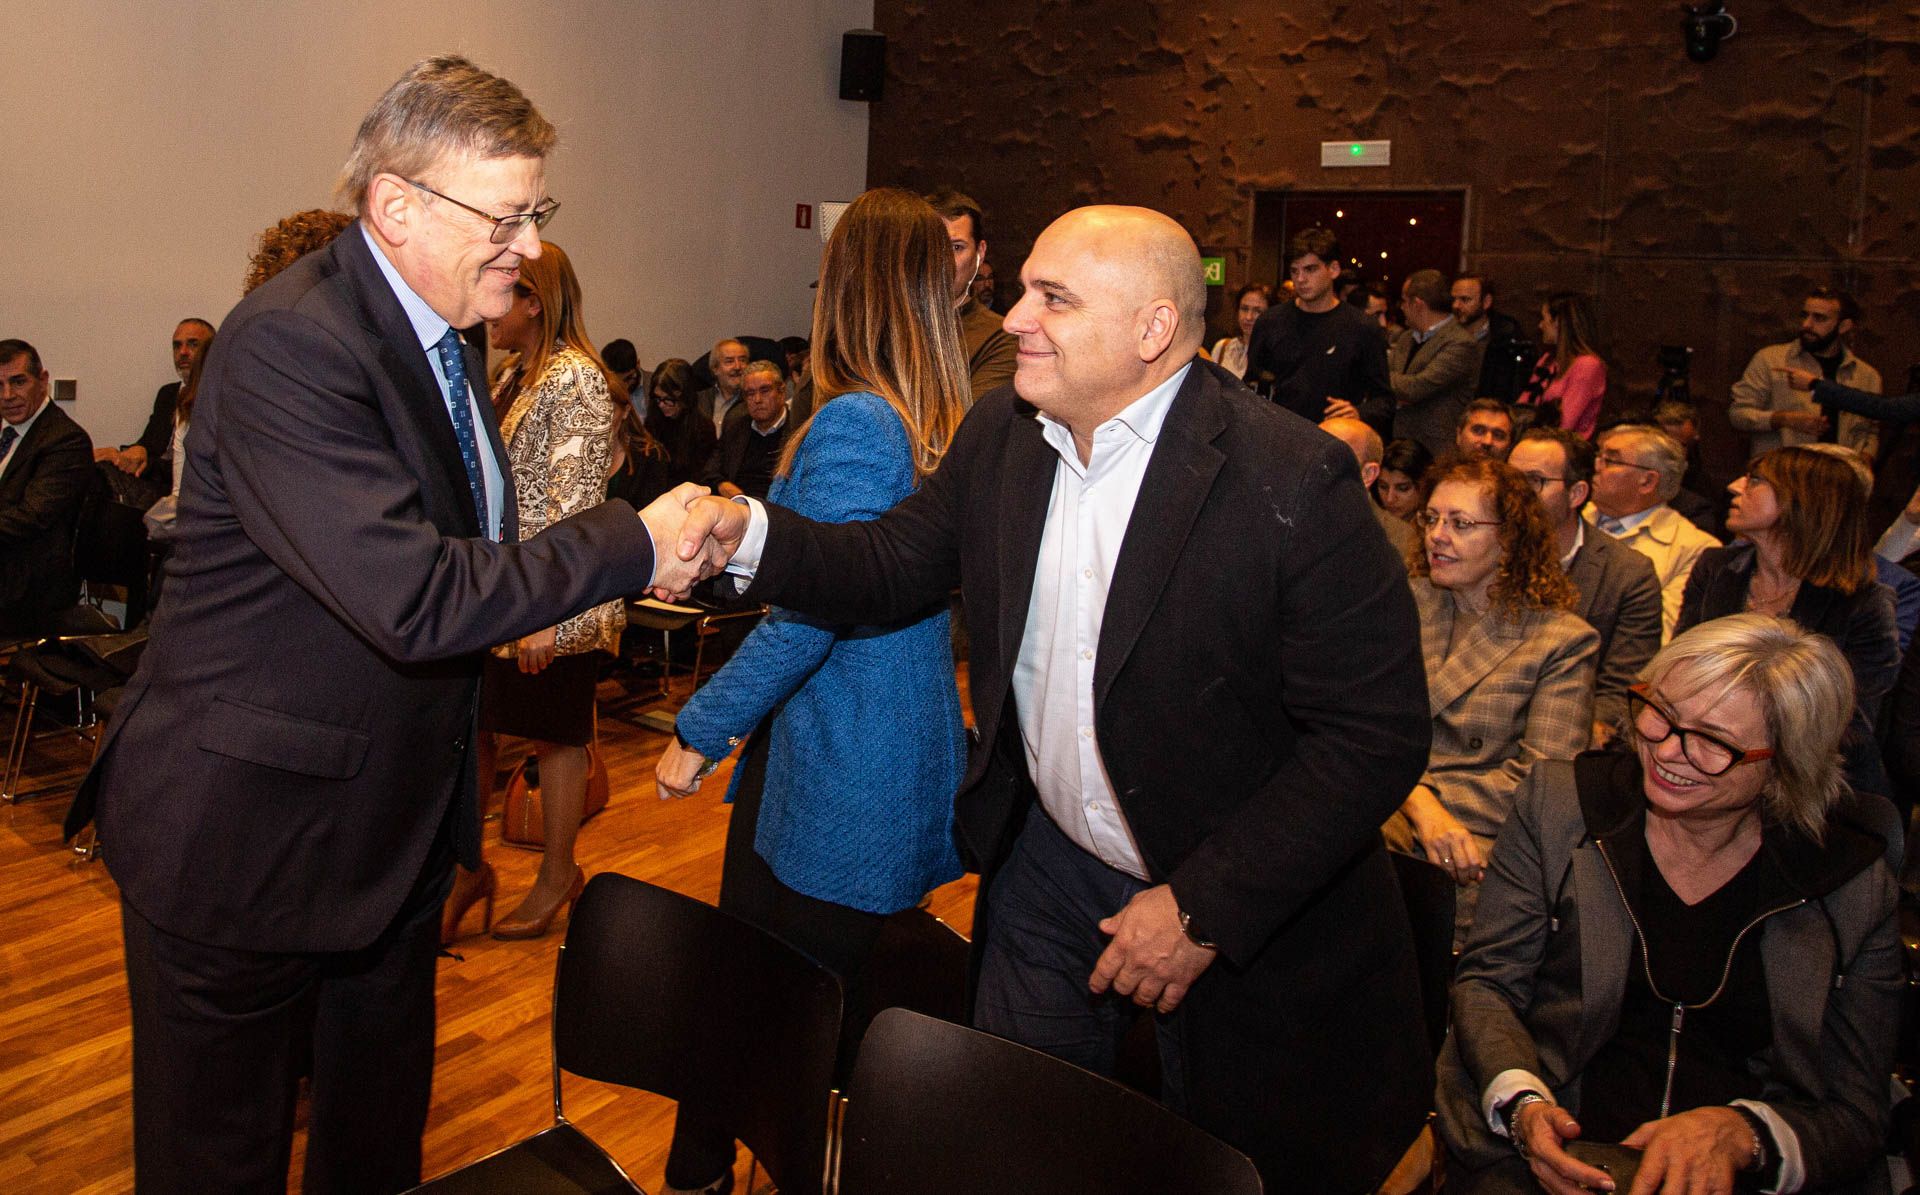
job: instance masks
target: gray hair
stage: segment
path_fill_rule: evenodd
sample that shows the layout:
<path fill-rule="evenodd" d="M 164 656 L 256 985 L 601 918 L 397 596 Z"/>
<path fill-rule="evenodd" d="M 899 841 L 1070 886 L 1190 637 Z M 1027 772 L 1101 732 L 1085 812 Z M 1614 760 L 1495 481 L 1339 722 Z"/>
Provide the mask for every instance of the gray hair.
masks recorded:
<path fill-rule="evenodd" d="M 360 125 L 338 187 L 341 196 L 364 216 L 368 190 L 375 175 L 385 172 L 416 180 L 451 156 L 483 160 L 515 157 L 546 158 L 558 141 L 557 131 L 515 85 L 456 55 L 440 55 L 417 62 L 384 93 Z"/>
<path fill-rule="evenodd" d="M 1621 441 L 1620 450 L 1633 456 L 1639 466 L 1656 471 L 1659 476 L 1658 497 L 1661 503 L 1669 502 L 1679 493 L 1686 469 L 1686 451 L 1678 441 L 1658 427 L 1642 424 L 1620 424 L 1603 435 L 1605 441 Z"/>
<path fill-rule="evenodd" d="M 1839 745 L 1855 705 L 1853 676 L 1845 658 L 1829 637 L 1765 614 L 1745 613 L 1707 620 L 1678 636 L 1651 659 L 1639 677 L 1655 687 L 1670 679 L 1685 682 L 1680 699 L 1697 692 L 1742 690 L 1752 694 L 1760 703 L 1773 755 L 1768 762 L 1771 771 L 1760 795 L 1763 817 L 1821 841 L 1829 812 L 1846 790 Z"/>
<path fill-rule="evenodd" d="M 709 370 L 717 370 L 719 366 L 719 360 L 720 350 L 729 345 L 737 345 L 743 350 L 751 351 L 744 342 L 732 337 L 728 337 L 717 341 L 708 354 L 707 363 Z"/>
<path fill-rule="evenodd" d="M 786 372 L 781 366 L 772 361 L 764 359 L 749 361 L 742 374 L 743 385 L 746 378 L 761 373 L 771 374 L 777 382 L 784 384 L 786 377 Z"/>

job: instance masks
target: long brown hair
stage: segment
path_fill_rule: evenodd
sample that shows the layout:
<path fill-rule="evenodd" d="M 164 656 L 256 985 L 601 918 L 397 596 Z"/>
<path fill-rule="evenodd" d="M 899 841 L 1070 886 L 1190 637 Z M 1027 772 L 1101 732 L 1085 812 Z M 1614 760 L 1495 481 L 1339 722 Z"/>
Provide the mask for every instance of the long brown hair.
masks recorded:
<path fill-rule="evenodd" d="M 652 440 L 634 417 L 630 396 L 619 376 L 607 367 L 584 327 L 582 290 L 568 255 L 559 245 L 543 240 L 540 257 L 523 259 L 516 288 L 539 299 L 538 331 L 531 346 L 522 354 L 518 364 L 523 387 L 532 387 L 541 377 L 556 346 L 568 347 L 587 357 L 603 377 L 616 408 L 614 438 L 621 458 L 628 459 L 635 455 L 657 455 L 649 446 Z"/>
<path fill-rule="evenodd" d="M 1490 603 L 1513 615 L 1529 610 L 1570 610 L 1577 602 L 1577 592 L 1560 565 L 1556 535 L 1537 494 L 1522 474 L 1504 462 L 1488 458 L 1472 457 L 1446 460 L 1429 471 L 1424 487 L 1429 495 L 1442 483 L 1459 482 L 1475 486 L 1488 496 L 1497 520 L 1502 557 L 1488 592 Z M 1431 575 L 1424 546 L 1409 558 L 1409 571 L 1414 577 Z"/>
<path fill-rule="evenodd" d="M 1576 358 L 1586 355 L 1598 355 L 1597 340 L 1597 324 L 1591 304 L 1585 296 L 1576 292 L 1564 291 L 1551 294 L 1543 306 L 1556 324 L 1555 372 L 1562 375 Z"/>
<path fill-rule="evenodd" d="M 810 363 L 819 399 L 816 411 L 841 394 L 865 390 L 882 397 L 905 426 L 918 482 L 937 469 L 971 397 L 966 358 L 952 296 L 953 259 L 944 222 L 924 200 L 902 189 L 880 188 L 862 193 L 839 219 L 824 250 L 812 328 Z M 812 419 L 788 439 L 777 473 L 786 476 Z"/>
<path fill-rule="evenodd" d="M 1780 448 L 1761 454 L 1748 465 L 1748 473 L 1767 482 L 1775 492 L 1780 515 L 1773 529 L 1781 544 L 1781 564 L 1787 573 L 1809 584 L 1832 588 L 1850 596 L 1871 582 L 1875 576 L 1863 498 L 1855 471 L 1847 461 L 1826 453 L 1798 446 Z"/>

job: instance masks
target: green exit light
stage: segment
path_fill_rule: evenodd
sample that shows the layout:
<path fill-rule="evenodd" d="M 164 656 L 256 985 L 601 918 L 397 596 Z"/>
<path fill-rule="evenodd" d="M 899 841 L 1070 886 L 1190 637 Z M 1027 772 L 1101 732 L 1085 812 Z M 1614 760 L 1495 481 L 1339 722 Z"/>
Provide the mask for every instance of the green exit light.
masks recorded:
<path fill-rule="evenodd" d="M 1350 154 L 1356 157 L 1361 156 L 1365 153 L 1363 145 L 1357 143 L 1350 145 Z"/>

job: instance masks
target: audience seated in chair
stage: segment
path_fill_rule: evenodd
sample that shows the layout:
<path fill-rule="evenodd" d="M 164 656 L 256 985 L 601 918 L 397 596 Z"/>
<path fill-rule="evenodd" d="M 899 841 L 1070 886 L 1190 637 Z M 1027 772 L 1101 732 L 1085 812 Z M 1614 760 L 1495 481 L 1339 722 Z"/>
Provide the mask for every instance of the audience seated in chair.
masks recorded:
<path fill-rule="evenodd" d="M 1854 470 L 1844 461 L 1807 447 L 1777 449 L 1758 456 L 1732 485 L 1727 527 L 1737 538 L 1733 545 L 1703 552 L 1687 584 L 1676 632 L 1746 610 L 1778 615 L 1834 641 L 1852 670 L 1855 705 L 1844 741 L 1846 780 L 1858 790 L 1886 795 L 1889 786 L 1873 732 L 1882 698 L 1891 688 L 1900 666 L 1892 590 L 1877 580 L 1866 540 L 1864 495 Z"/>
<path fill-rule="evenodd" d="M 1424 513 L 1425 551 L 1412 559 L 1411 582 L 1419 614 L 1433 725 L 1432 749 L 1426 773 L 1384 828 L 1390 846 L 1421 855 L 1447 869 L 1462 889 L 1456 908 L 1456 946 L 1464 938 L 1492 842 L 1512 807 L 1515 791 L 1540 759 L 1570 759 L 1588 745 L 1598 634 L 1570 611 L 1578 596 L 1557 562 L 1556 540 L 1535 492 L 1516 470 L 1503 463 L 1482 458 L 1458 460 L 1440 466 Z"/>
<path fill-rule="evenodd" d="M 21 339 L 0 340 L 0 635 L 25 636 L 45 633 L 53 616 L 78 601 L 79 581 L 74 555 L 76 524 L 90 486 L 95 484 L 91 442 L 86 432 L 49 399 L 49 375 L 36 348 Z"/>
<path fill-rule="evenodd" d="M 780 367 L 771 361 L 755 361 L 748 366 L 742 381 L 743 404 L 730 410 L 722 433 L 700 481 L 724 497 L 745 496 L 763 499 L 767 496 L 791 426 L 785 406 L 785 381 Z"/>
<path fill-rule="evenodd" d="M 1598 452 L 1590 502 L 1583 513 L 1586 520 L 1652 560 L 1662 593 L 1663 642 L 1673 634 L 1688 576 L 1701 552 L 1720 543 L 1677 512 L 1669 504 L 1678 493 L 1685 468 L 1685 454 L 1678 442 L 1656 427 L 1624 423 L 1604 431 L 1597 439 Z"/>
<path fill-rule="evenodd" d="M 1573 611 L 1600 635 L 1594 696 L 1592 746 L 1604 745 L 1624 722 L 1628 688 L 1661 644 L 1662 606 L 1660 587 L 1650 560 L 1601 532 L 1579 514 L 1591 491 L 1596 451 L 1588 440 L 1560 428 L 1531 428 L 1522 434 L 1507 460 L 1533 486 L 1554 529 L 1556 554 L 1578 594 Z"/>
<path fill-rule="evenodd" d="M 1683 632 L 1651 662 L 1636 693 L 1627 754 L 1597 753 L 1534 768 L 1498 841 L 1453 990 L 1453 1025 L 1440 1065 L 1437 1126 L 1451 1156 L 1450 1193 L 1600 1190 L 1610 1178 L 1572 1153 L 1615 1141 L 1640 1152 L 1638 1190 L 1701 1190 L 1886 1191 L 1882 1155 L 1902 979 L 1890 843 L 1894 818 L 1880 798 L 1850 794 L 1839 772 L 1837 748 L 1853 698 L 1848 667 L 1829 639 L 1764 614 L 1739 614 Z"/>

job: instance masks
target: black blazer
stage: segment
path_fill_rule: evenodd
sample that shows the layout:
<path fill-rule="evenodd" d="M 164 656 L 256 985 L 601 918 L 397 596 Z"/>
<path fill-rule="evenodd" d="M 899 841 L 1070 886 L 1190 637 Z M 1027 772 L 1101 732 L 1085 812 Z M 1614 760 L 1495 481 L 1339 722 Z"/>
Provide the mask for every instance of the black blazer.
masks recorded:
<path fill-rule="evenodd" d="M 149 646 L 67 819 L 70 834 L 97 812 L 111 870 L 125 899 L 163 931 L 212 945 L 264 951 L 332 951 L 365 947 L 393 920 L 447 819 L 459 858 L 477 864 L 479 833 L 471 752 L 483 649 L 646 586 L 653 570 L 650 537 L 627 503 L 610 501 L 516 545 L 509 483 L 503 544 L 482 540 L 444 399 L 412 327 L 358 230 L 348 232 L 243 299 L 210 350 L 188 439 L 176 539 Z M 506 460 L 488 402 L 478 404 L 497 460 Z M 467 377 L 484 379 L 481 355 L 468 346 Z"/>
<path fill-rule="evenodd" d="M 182 383 L 177 381 L 160 387 L 157 392 L 149 419 L 136 443 L 146 449 L 148 462 L 147 476 L 160 478 L 164 487 L 171 488 L 171 453 L 174 418 Z"/>
<path fill-rule="evenodd" d="M 1155 882 L 1166 882 L 1222 955 L 1193 988 L 1184 1006 L 1193 1119 L 1252 1154 L 1272 1180 L 1303 1191 L 1375 1186 L 1418 1129 L 1433 1092 L 1407 919 L 1378 834 L 1425 766 L 1431 735 L 1416 615 L 1404 575 L 1368 505 L 1351 452 L 1297 417 L 1258 399 L 1222 369 L 1196 360 L 1171 406 L 1145 475 L 1109 590 L 1094 680 L 1096 732 L 1115 792 Z M 956 797 L 961 853 L 990 874 L 999 864 L 1034 800 L 1010 689 L 1058 459 L 1043 437 L 1035 409 L 1005 386 L 984 396 L 967 415 L 940 470 L 890 513 L 875 521 L 827 527 L 770 506 L 767 542 L 749 600 L 769 600 L 842 623 L 888 623 L 935 603 L 961 584 L 970 640 L 971 698 L 981 738 Z"/>
<path fill-rule="evenodd" d="M 76 524 L 89 487 L 94 481 L 91 438 L 50 399 L 25 434 L 15 443 L 0 480 L 0 630 L 34 634 L 44 629 L 47 618 L 77 602 L 79 582 L 74 557 Z"/>
<path fill-rule="evenodd" d="M 1890 787 L 1873 730 L 1883 698 L 1893 686 L 1901 663 L 1892 589 L 1874 579 L 1852 595 L 1803 582 L 1787 617 L 1806 629 L 1826 635 L 1842 650 L 1853 674 L 1856 690 L 1856 706 L 1843 747 L 1848 781 L 1855 789 L 1888 796 Z M 1744 542 L 1701 552 L 1684 590 L 1675 636 L 1704 621 L 1744 611 L 1755 564 L 1753 545 Z"/>

